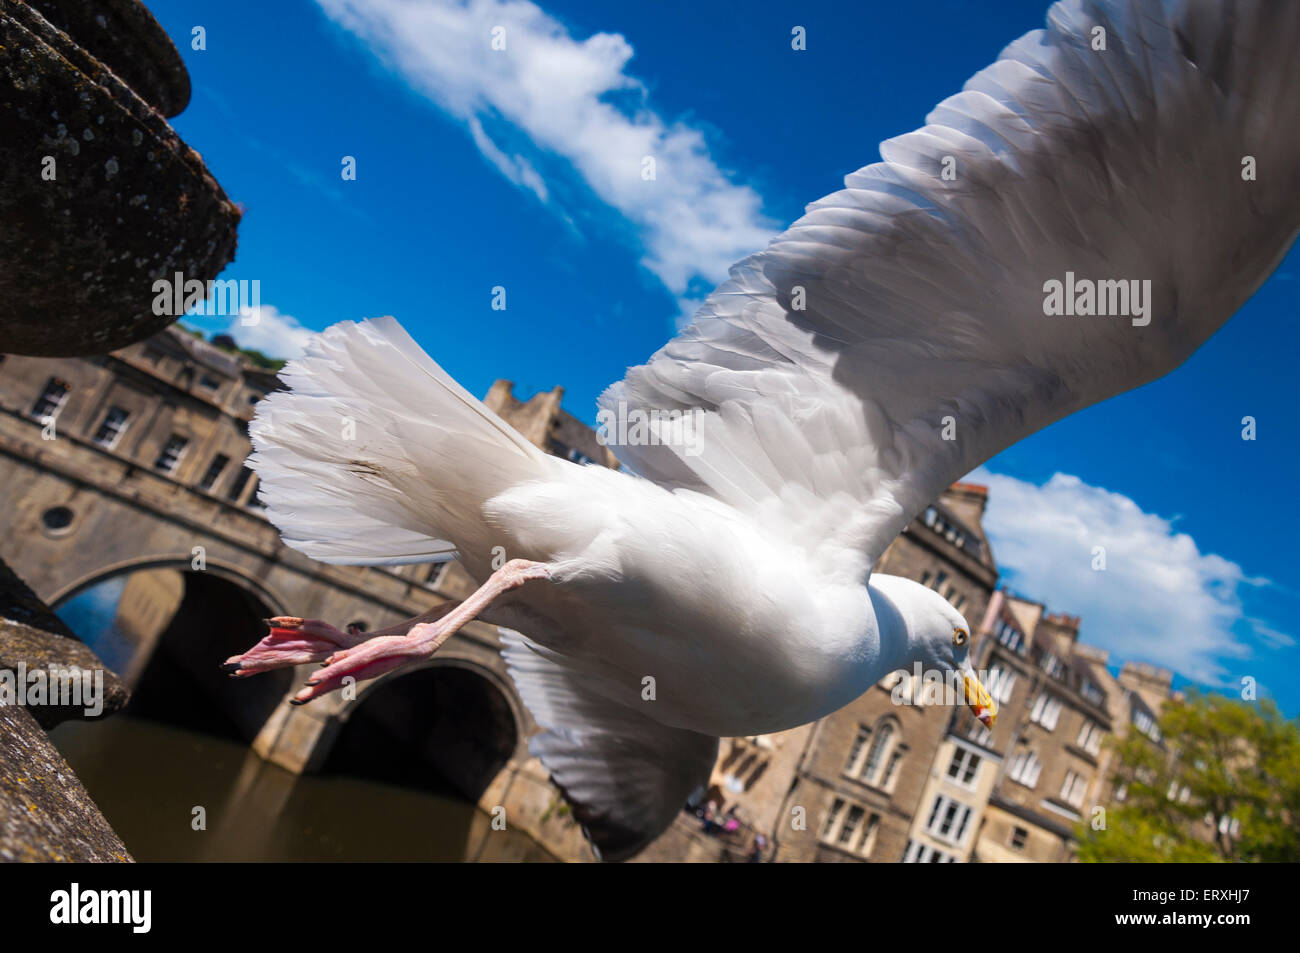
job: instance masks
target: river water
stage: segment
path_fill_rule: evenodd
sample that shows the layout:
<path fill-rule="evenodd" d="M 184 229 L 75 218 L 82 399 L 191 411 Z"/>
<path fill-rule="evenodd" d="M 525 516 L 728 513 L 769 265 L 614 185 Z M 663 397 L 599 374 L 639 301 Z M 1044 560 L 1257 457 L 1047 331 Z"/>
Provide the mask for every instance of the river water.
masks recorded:
<path fill-rule="evenodd" d="M 65 722 L 51 732 L 51 737 L 137 861 L 550 861 L 554 858 L 527 835 L 511 830 L 491 830 L 490 820 L 475 805 L 426 777 L 403 786 L 345 772 L 298 776 L 263 760 L 226 727 L 227 735 L 182 726 L 178 718 L 150 719 L 127 711 L 98 722 Z M 118 625 L 117 617 L 127 580 L 122 576 L 87 590 L 59 607 L 59 614 L 113 670 L 130 672 L 138 646 Z M 182 670 L 169 669 L 162 682 L 180 693 L 194 689 Z M 213 707 L 181 704 L 181 715 Z M 229 652 L 213 649 L 212 666 Z M 136 702 L 149 693 L 133 686 Z"/>
<path fill-rule="evenodd" d="M 552 856 L 524 834 L 508 830 L 490 832 L 489 818 L 471 804 L 455 797 L 346 776 L 299 776 L 264 761 L 248 747 L 229 740 L 121 713 L 100 722 L 67 722 L 50 732 L 53 740 L 137 861 L 552 861 Z"/>

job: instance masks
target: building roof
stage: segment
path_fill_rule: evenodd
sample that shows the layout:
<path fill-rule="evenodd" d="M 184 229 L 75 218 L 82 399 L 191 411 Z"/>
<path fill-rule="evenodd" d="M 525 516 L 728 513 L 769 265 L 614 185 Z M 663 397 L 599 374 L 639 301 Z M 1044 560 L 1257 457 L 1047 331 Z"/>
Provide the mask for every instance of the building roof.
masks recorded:
<path fill-rule="evenodd" d="M 146 340 L 146 344 L 161 348 L 165 351 L 180 352 L 196 363 L 230 377 L 238 377 L 246 362 L 239 355 L 228 352 L 211 344 L 203 339 L 176 326 L 172 325 Z"/>

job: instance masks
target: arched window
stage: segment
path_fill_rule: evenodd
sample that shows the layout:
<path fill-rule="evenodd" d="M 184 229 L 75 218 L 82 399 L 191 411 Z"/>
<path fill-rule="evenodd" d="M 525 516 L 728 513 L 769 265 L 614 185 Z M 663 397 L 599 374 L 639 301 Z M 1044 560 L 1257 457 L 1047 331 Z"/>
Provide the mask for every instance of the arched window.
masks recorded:
<path fill-rule="evenodd" d="M 904 755 L 906 748 L 901 744 L 896 744 L 891 753 L 885 767 L 879 782 L 879 787 L 887 789 L 890 789 L 896 774 L 896 770 Z"/>
<path fill-rule="evenodd" d="M 860 726 L 851 747 L 844 770 L 844 774 L 858 781 L 881 788 L 889 788 L 897 774 L 897 769 L 907 750 L 907 746 L 901 743 L 901 731 L 895 719 L 885 717 L 873 728 Z"/>
<path fill-rule="evenodd" d="M 885 756 L 895 733 L 895 726 L 890 722 L 885 722 L 877 727 L 861 774 L 862 778 L 870 783 L 874 783 L 881 773 L 882 767 L 886 762 Z"/>

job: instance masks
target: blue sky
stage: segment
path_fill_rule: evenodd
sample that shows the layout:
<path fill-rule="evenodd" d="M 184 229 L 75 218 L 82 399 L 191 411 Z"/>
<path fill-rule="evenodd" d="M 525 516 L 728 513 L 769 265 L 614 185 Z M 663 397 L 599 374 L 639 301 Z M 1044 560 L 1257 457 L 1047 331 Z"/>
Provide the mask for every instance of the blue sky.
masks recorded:
<path fill-rule="evenodd" d="M 845 174 L 878 158 L 878 142 L 921 125 L 925 114 L 1018 35 L 1043 23 L 1042 0 L 972 0 L 930 3 L 724 2 L 601 4 L 562 0 L 504 5 L 500 0 L 201 2 L 154 0 L 149 5 L 180 48 L 194 83 L 194 100 L 174 124 L 245 211 L 237 260 L 223 276 L 260 280 L 265 321 L 255 330 L 235 328 L 243 343 L 288 355 L 308 332 L 341 320 L 393 313 L 449 372 L 479 395 L 499 376 L 515 381 L 518 396 L 562 384 L 568 410 L 590 422 L 598 392 L 661 346 L 726 268 L 800 215 L 804 205 L 840 187 Z M 987 523 L 1005 581 L 1019 593 L 1084 618 L 1082 638 L 1123 658 L 1150 660 L 1223 689 L 1250 675 L 1292 715 L 1300 711 L 1300 689 L 1283 677 L 1300 661 L 1293 618 L 1300 578 L 1294 551 L 1292 487 L 1300 458 L 1293 394 L 1300 254 L 1293 252 L 1261 291 L 1184 367 L 1162 380 L 1071 417 L 1001 454 L 975 475 L 992 486 Z M 616 163 L 648 142 L 672 159 L 676 173 L 651 200 L 623 179 Z M 514 76 L 478 53 L 493 23 L 534 58 Z M 1091 570 L 1091 549 L 1107 546 L 1107 572 Z M 1257 417 L 1258 440 L 1241 440 L 1241 418 Z M 790 49 L 794 25 L 807 28 L 807 50 Z M 343 156 L 356 157 L 356 181 L 340 178 Z M 493 287 L 506 288 L 507 310 L 490 309 Z M 191 48 L 196 25 L 206 30 L 206 50 Z"/>

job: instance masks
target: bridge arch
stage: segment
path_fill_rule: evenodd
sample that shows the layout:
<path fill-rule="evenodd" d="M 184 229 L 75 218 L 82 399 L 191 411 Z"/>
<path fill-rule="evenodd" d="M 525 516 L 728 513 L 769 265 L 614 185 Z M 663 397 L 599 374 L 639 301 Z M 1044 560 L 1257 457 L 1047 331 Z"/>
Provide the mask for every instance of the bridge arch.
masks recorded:
<path fill-rule="evenodd" d="M 254 645 L 265 632 L 264 618 L 279 611 L 265 587 L 230 566 L 209 564 L 202 570 L 193 570 L 188 558 L 150 557 L 123 561 L 68 587 L 56 607 L 102 659 L 124 679 L 133 693 L 125 713 L 246 743 L 253 741 L 291 687 L 293 675 L 289 670 L 268 673 L 256 679 L 233 679 L 220 670 L 221 661 Z"/>
<path fill-rule="evenodd" d="M 263 580 L 255 577 L 241 566 L 207 556 L 204 570 L 193 570 L 193 553 L 142 555 L 113 562 L 98 568 L 67 584 L 47 598 L 47 603 L 57 611 L 61 606 L 86 591 L 120 576 L 151 569 L 172 569 L 183 572 L 206 572 L 255 593 L 273 615 L 288 614 L 286 600 Z"/>
<path fill-rule="evenodd" d="M 345 703 L 322 733 L 312 760 L 324 774 L 356 774 L 413 787 L 447 790 L 478 804 L 503 770 L 527 756 L 525 741 L 530 721 L 507 677 L 465 652 L 458 653 L 453 649 L 419 666 L 361 684 L 357 697 Z"/>

